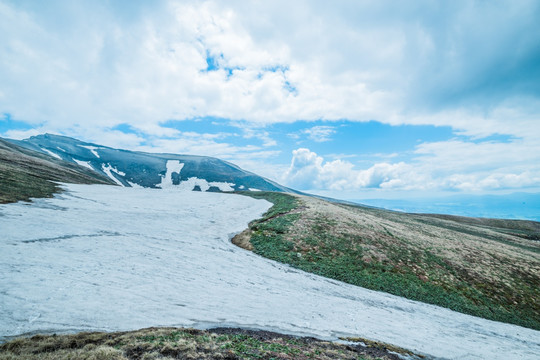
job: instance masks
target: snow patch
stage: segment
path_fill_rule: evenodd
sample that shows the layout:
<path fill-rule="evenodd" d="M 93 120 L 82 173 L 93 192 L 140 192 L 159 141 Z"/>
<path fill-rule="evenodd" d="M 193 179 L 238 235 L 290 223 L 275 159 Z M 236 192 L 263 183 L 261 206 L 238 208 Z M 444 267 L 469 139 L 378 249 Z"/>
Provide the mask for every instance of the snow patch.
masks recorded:
<path fill-rule="evenodd" d="M 209 182 L 209 185 L 212 186 L 219 188 L 221 192 L 230 192 L 234 191 L 234 188 L 232 188 L 236 185 L 234 183 L 220 182 Z"/>
<path fill-rule="evenodd" d="M 45 148 L 41 148 L 40 146 L 41 149 L 50 155 L 58 159 L 62 160 L 62 158 L 57 154 Z"/>
<path fill-rule="evenodd" d="M 93 155 L 97 157 L 98 158 L 100 158 L 100 156 L 97 152 L 98 147 L 91 146 L 79 145 L 78 146 L 80 147 L 85 148 L 91 151 Z"/>
<path fill-rule="evenodd" d="M 249 191 L 252 191 L 257 192 L 262 190 L 254 188 L 253 188 L 249 188 Z"/>
<path fill-rule="evenodd" d="M 146 188 L 136 183 L 131 182 L 126 180 L 129 185 L 133 188 L 141 188 L 139 189 Z"/>
<path fill-rule="evenodd" d="M 114 167 L 113 167 L 109 164 L 102 164 L 102 169 L 105 174 L 112 180 L 117 184 L 123 187 L 124 187 L 124 184 L 117 179 L 112 173 L 113 172 L 114 172 L 119 175 L 123 176 L 127 175 L 124 172 L 120 171 Z"/>
<path fill-rule="evenodd" d="M 197 186 L 199 187 L 202 192 L 206 192 L 210 187 L 210 186 L 207 181 L 203 179 L 199 179 L 195 177 L 191 177 L 186 180 L 182 181 L 177 185 L 176 184 L 175 189 L 177 189 L 181 191 L 191 191 Z"/>
<path fill-rule="evenodd" d="M 173 174 L 171 173 L 175 172 L 179 174 L 184 166 L 184 164 L 177 160 L 168 160 L 166 165 L 167 167 L 167 172 Z"/>
<path fill-rule="evenodd" d="M 74 158 L 72 159 L 79 165 L 95 171 L 93 167 L 91 166 L 90 162 L 79 160 L 78 160 Z"/>
<path fill-rule="evenodd" d="M 220 191 L 225 192 L 230 192 L 234 191 L 234 183 L 220 182 L 209 182 L 206 180 L 195 177 L 191 177 L 186 180 L 182 181 L 177 185 L 173 187 L 181 191 L 191 191 L 197 186 L 204 192 L 208 191 L 212 187 L 217 187 Z"/>
<path fill-rule="evenodd" d="M 161 183 L 155 186 L 162 188 L 169 188 L 173 186 L 173 182 L 172 177 L 173 173 L 178 173 L 179 175 L 181 171 L 184 166 L 184 164 L 177 160 L 168 160 L 166 164 L 166 173 L 162 178 Z"/>
<path fill-rule="evenodd" d="M 191 177 L 184 181 L 180 181 L 178 185 L 174 185 L 172 179 L 172 173 L 178 173 L 179 175 L 184 166 L 184 164 L 177 160 L 168 160 L 166 164 L 166 174 L 162 176 L 161 183 L 155 186 L 162 188 L 173 188 L 182 191 L 192 191 L 197 186 L 204 192 L 208 191 L 212 187 L 216 187 L 223 192 L 230 192 L 234 191 L 235 183 L 219 182 L 209 182 L 206 180 L 195 177 Z"/>

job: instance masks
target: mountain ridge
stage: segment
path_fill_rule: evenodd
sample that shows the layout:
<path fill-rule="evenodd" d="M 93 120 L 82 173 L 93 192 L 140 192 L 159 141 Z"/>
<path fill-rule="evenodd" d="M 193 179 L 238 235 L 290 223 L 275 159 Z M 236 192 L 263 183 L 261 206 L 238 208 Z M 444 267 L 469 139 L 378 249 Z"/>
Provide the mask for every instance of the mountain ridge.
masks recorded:
<path fill-rule="evenodd" d="M 178 186 L 182 188 L 197 191 L 216 191 L 221 192 L 251 190 L 274 191 L 292 193 L 301 193 L 256 174 L 245 170 L 234 164 L 227 161 L 212 157 L 186 154 L 154 153 L 118 149 L 93 143 L 85 142 L 62 135 L 45 134 L 35 136 L 22 140 L 6 140 L 22 147 L 83 166 L 109 178 L 120 186 L 133 187 L 139 186 L 153 188 Z"/>

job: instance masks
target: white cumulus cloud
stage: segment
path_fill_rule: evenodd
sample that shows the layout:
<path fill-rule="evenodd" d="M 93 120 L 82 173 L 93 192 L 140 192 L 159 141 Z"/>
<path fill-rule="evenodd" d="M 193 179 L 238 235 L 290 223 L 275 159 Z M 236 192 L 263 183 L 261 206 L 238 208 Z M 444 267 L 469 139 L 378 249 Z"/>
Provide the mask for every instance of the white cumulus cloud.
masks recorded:
<path fill-rule="evenodd" d="M 293 151 L 293 155 L 291 164 L 284 176 L 285 182 L 291 186 L 307 190 L 314 189 L 347 190 L 365 188 L 385 188 L 402 187 L 401 181 L 411 170 L 409 166 L 403 163 L 392 164 L 384 163 L 376 164 L 365 170 L 358 170 L 354 169 L 354 165 L 348 161 L 338 160 L 327 162 L 320 156 L 306 148 L 300 148 Z"/>
<path fill-rule="evenodd" d="M 243 1 L 159 1 L 148 4 L 134 2 L 121 6 L 105 1 L 79 2 L 68 5 L 54 1 L 43 4 L 2 0 L 0 4 L 0 77 L 0 111 L 11 114 L 14 119 L 48 126 L 58 132 L 67 127 L 111 127 L 124 122 L 144 130 L 149 122 L 156 126 L 167 120 L 211 116 L 263 124 L 301 120 L 374 120 L 390 124 L 421 123 L 450 126 L 468 133 L 514 133 L 510 121 L 518 115 L 520 123 L 538 133 L 538 70 L 537 53 L 540 37 L 534 30 L 540 7 L 533 1 L 514 1 L 510 3 L 437 3 L 425 2 L 396 4 L 392 1 L 368 2 L 346 1 L 331 5 L 318 1 L 276 2 L 247 4 Z M 207 72 L 207 57 L 211 58 L 215 68 Z"/>
<path fill-rule="evenodd" d="M 540 185 L 540 164 L 537 160 L 540 149 L 538 145 L 526 144 L 509 144 L 489 142 L 474 144 L 454 140 L 444 142 L 420 144 L 417 148 L 417 155 L 406 162 L 402 161 L 394 163 L 384 162 L 374 163 L 370 167 L 363 169 L 348 161 L 340 160 L 326 161 L 320 156 L 306 148 L 300 148 L 293 151 L 291 164 L 283 176 L 284 184 L 304 190 L 358 191 L 364 189 L 435 191 L 459 191 L 472 192 L 515 189 L 538 189 Z M 464 157 L 473 159 L 470 161 L 463 161 Z M 534 152 L 526 152 L 532 148 Z"/>

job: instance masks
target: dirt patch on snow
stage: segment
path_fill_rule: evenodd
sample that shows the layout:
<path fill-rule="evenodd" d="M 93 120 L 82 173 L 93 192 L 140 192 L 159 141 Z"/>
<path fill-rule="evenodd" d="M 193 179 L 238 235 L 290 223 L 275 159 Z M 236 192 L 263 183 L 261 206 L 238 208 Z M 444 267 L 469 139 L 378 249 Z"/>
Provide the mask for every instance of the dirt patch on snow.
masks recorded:
<path fill-rule="evenodd" d="M 247 229 L 234 236 L 231 240 L 232 243 L 237 246 L 250 251 L 253 251 L 253 246 L 250 242 L 251 234 L 251 229 Z"/>

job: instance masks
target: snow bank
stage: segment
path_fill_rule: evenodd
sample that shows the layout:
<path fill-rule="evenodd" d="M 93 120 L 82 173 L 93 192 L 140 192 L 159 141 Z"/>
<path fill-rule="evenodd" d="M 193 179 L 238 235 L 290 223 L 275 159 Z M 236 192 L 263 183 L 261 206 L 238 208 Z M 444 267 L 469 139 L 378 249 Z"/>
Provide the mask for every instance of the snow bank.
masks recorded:
<path fill-rule="evenodd" d="M 515 326 L 481 319 L 386 294 L 368 290 L 302 272 L 266 259 L 232 245 L 228 238 L 247 227 L 248 222 L 261 215 L 270 206 L 268 202 L 238 195 L 164 190 L 123 188 L 111 186 L 68 185 L 68 192 L 53 199 L 40 199 L 31 204 L 19 203 L 0 206 L 0 336 L 9 336 L 33 331 L 126 330 L 154 326 L 243 326 L 334 339 L 339 336 L 358 336 L 387 342 L 436 357 L 458 359 L 537 359 L 540 352 L 540 332 Z"/>
<path fill-rule="evenodd" d="M 129 185 L 133 188 L 146 188 L 136 183 L 132 182 L 126 180 Z"/>
<path fill-rule="evenodd" d="M 113 172 L 114 172 L 119 175 L 123 176 L 127 175 L 125 173 L 117 169 L 109 164 L 102 164 L 102 169 L 103 171 L 109 178 L 122 187 L 124 187 L 124 184 L 115 177 L 112 173 Z"/>
<path fill-rule="evenodd" d="M 78 160 L 74 158 L 72 159 L 79 165 L 87 168 L 91 170 L 95 171 L 93 167 L 91 166 L 90 162 L 79 160 Z"/>
<path fill-rule="evenodd" d="M 61 160 L 62 158 L 57 154 L 45 148 L 40 148 L 44 151 L 50 155 L 56 158 Z"/>
<path fill-rule="evenodd" d="M 98 158 L 100 158 L 100 156 L 97 152 L 98 147 L 91 146 L 79 145 L 77 146 L 84 148 L 85 148 L 91 151 L 92 154 Z"/>
<path fill-rule="evenodd" d="M 177 185 L 173 186 L 178 190 L 183 191 L 191 191 L 198 186 L 202 192 L 208 191 L 211 187 L 215 187 L 224 192 L 230 192 L 234 191 L 234 183 L 218 182 L 209 182 L 206 180 L 195 177 L 191 177 L 186 180 L 182 181 Z"/>
<path fill-rule="evenodd" d="M 166 164 L 166 174 L 163 176 L 160 184 L 156 185 L 158 187 L 165 188 L 169 188 L 175 185 L 173 185 L 172 177 L 173 173 L 178 173 L 179 175 L 182 168 L 183 168 L 184 164 L 177 160 L 168 160 Z"/>

